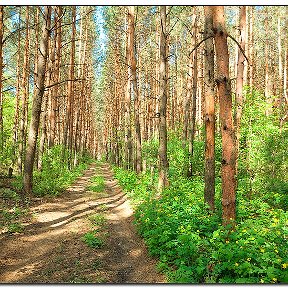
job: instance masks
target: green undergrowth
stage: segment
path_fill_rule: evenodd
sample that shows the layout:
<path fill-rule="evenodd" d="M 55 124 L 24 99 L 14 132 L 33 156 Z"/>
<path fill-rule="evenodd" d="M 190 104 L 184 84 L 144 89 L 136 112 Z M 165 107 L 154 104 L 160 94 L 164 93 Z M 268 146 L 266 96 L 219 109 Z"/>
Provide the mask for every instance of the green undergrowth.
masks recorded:
<path fill-rule="evenodd" d="M 183 149 L 181 141 L 181 131 L 168 133 L 169 178 L 170 185 L 159 197 L 156 193 L 158 176 L 157 171 L 157 156 L 158 144 L 156 140 L 151 140 L 143 143 L 143 157 L 146 161 L 148 169 L 146 173 L 138 175 L 134 172 L 117 167 L 113 168 L 115 176 L 135 207 L 135 222 L 139 232 L 145 240 L 151 255 L 159 258 L 158 269 L 166 274 L 170 283 L 288 283 L 288 214 L 287 210 L 288 200 L 288 161 L 287 157 L 288 137 L 287 125 L 280 131 L 278 118 L 272 113 L 269 117 L 265 116 L 265 100 L 260 94 L 254 93 L 247 101 L 244 111 L 242 122 L 241 135 L 236 209 L 237 215 L 237 224 L 233 230 L 221 225 L 221 179 L 220 175 L 221 161 L 221 138 L 217 134 L 215 151 L 216 157 L 216 178 L 215 213 L 210 215 L 203 199 L 204 189 L 204 168 L 203 159 L 204 143 L 202 138 L 196 137 L 192 164 L 193 176 L 189 179 L 183 176 L 188 165 L 188 154 L 187 147 Z"/>
<path fill-rule="evenodd" d="M 88 216 L 88 219 L 90 223 L 91 229 L 91 230 L 84 234 L 82 238 L 81 239 L 88 247 L 93 248 L 101 248 L 104 244 L 104 239 L 106 234 L 105 234 L 103 230 L 106 226 L 106 220 L 105 216 L 101 213 L 96 213 L 98 214 L 93 214 Z"/>
<path fill-rule="evenodd" d="M 104 177 L 102 176 L 96 176 L 92 177 L 90 181 L 92 183 L 86 188 L 89 190 L 95 192 L 103 192 L 105 188 L 105 186 Z"/>
<path fill-rule="evenodd" d="M 83 171 L 85 170 L 92 161 L 92 159 L 87 155 L 82 156 L 78 155 L 78 165 L 70 167 L 65 163 L 68 163 L 71 156 L 70 152 L 68 151 L 63 152 L 63 146 L 59 145 L 56 145 L 45 152 L 42 159 L 42 167 L 41 171 L 35 169 L 33 176 L 33 194 L 40 197 L 45 195 L 50 196 L 56 196 L 60 194 L 66 189 L 75 181 L 77 177 L 81 176 Z M 23 178 L 20 176 L 14 180 L 13 185 L 15 189 L 21 190 L 23 186 L 22 181 Z"/>
<path fill-rule="evenodd" d="M 95 232 L 96 231 L 89 231 L 91 232 L 87 232 L 81 239 L 86 243 L 88 247 L 93 248 L 98 248 L 102 247 L 104 243 L 103 240 L 98 237 L 97 236 Z"/>
<path fill-rule="evenodd" d="M 1 198 L 0 205 L 0 230 L 3 229 L 9 233 L 19 233 L 23 231 L 23 227 L 21 219 L 24 217 L 28 216 L 29 210 L 27 205 L 28 203 L 23 202 L 21 196 L 15 191 L 9 188 L 0 188 L 0 200 Z"/>
<path fill-rule="evenodd" d="M 115 175 L 122 187 L 132 199 L 136 209 L 135 213 L 138 230 L 145 240 L 151 255 L 159 258 L 158 268 L 166 273 L 170 282 L 181 283 L 269 283 L 288 282 L 288 213 L 281 209 L 274 209 L 268 204 L 258 199 L 248 201 L 243 195 L 238 195 L 239 200 L 237 207 L 238 223 L 235 229 L 231 231 L 221 225 L 220 188 L 222 184 L 218 181 L 216 195 L 216 205 L 217 209 L 215 215 L 210 215 L 203 202 L 203 191 L 204 183 L 200 177 L 190 180 L 180 177 L 173 179 L 170 187 L 163 192 L 160 198 L 153 197 L 152 184 L 146 179 L 150 179 L 148 175 L 136 176 L 135 172 L 114 168 Z"/>

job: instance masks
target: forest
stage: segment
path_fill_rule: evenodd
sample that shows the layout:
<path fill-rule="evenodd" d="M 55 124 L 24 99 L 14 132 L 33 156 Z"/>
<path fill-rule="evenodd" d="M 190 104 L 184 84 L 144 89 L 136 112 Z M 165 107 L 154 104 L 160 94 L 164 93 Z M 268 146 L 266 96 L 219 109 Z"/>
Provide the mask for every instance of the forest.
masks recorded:
<path fill-rule="evenodd" d="M 0 238 L 1 244 L 0 283 L 288 283 L 288 65 L 288 6 L 0 6 Z"/>

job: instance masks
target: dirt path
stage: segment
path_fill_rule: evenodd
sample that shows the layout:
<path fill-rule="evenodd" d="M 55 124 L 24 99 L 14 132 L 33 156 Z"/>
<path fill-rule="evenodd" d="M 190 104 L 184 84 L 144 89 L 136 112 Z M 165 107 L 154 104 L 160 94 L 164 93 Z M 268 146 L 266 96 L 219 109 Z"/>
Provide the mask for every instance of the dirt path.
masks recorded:
<path fill-rule="evenodd" d="M 143 240 L 138 236 L 132 223 L 133 219 L 132 211 L 128 201 L 115 180 L 108 165 L 98 166 L 92 165 L 61 197 L 45 203 L 39 203 L 32 207 L 34 223 L 25 223 L 25 232 L 17 235 L 4 234 L 0 236 L 1 249 L 0 268 L 0 283 L 6 283 L 100 283 L 161 283 L 165 282 L 164 276 L 156 272 L 155 267 L 156 261 L 148 256 Z M 90 248 L 80 239 L 86 232 L 91 231 L 91 224 L 87 217 L 92 214 L 102 214 L 108 221 L 102 225 L 99 233 L 104 237 L 104 245 L 100 248 Z M 102 175 L 105 180 L 105 191 L 101 193 L 87 191 L 90 178 L 95 175 Z"/>

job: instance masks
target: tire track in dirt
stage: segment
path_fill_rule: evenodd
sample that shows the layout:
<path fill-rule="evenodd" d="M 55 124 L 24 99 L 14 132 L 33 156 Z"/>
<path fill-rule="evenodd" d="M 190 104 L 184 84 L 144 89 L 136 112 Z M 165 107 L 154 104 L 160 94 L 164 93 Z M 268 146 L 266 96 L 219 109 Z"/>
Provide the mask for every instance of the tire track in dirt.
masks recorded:
<path fill-rule="evenodd" d="M 0 267 L 0 283 L 165 283 L 165 277 L 155 271 L 156 260 L 149 257 L 143 239 L 137 234 L 133 222 L 133 212 L 128 200 L 121 190 L 113 176 L 108 164 L 97 166 L 93 164 L 85 172 L 82 177 L 78 178 L 75 183 L 60 196 L 52 200 L 35 203 L 31 209 L 34 216 L 34 223 L 26 223 L 24 233 L 11 235 L 7 234 L 0 235 L 1 250 Z M 108 223 L 100 229 L 105 233 L 108 231 L 104 246 L 98 249 L 89 248 L 80 238 L 92 228 L 86 216 L 97 213 L 104 214 Z M 105 180 L 105 193 L 95 193 L 87 190 L 90 178 L 95 175 L 103 176 Z"/>

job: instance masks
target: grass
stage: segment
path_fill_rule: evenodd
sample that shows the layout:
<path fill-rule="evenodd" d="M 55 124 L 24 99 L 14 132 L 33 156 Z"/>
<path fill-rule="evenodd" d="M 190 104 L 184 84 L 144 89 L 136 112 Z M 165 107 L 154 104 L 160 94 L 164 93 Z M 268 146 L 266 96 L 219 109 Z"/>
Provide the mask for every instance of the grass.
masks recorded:
<path fill-rule="evenodd" d="M 9 188 L 2 188 L 0 191 L 0 197 L 1 201 L 0 203 L 1 207 L 0 214 L 0 229 L 4 229 L 9 233 L 19 233 L 23 232 L 24 228 L 21 222 L 21 219 L 29 214 L 29 210 L 27 207 L 27 203 L 21 199 L 20 195 L 15 191 Z"/>
<path fill-rule="evenodd" d="M 94 227 L 95 226 L 99 226 L 105 224 L 106 220 L 104 215 L 102 214 L 95 214 L 88 216 L 88 220 L 90 221 L 92 226 Z"/>
<path fill-rule="evenodd" d="M 89 190 L 93 192 L 103 192 L 105 188 L 105 186 L 104 177 L 102 176 L 96 176 L 92 177 L 90 181 L 91 183 L 92 184 L 87 187 L 88 189 Z"/>
<path fill-rule="evenodd" d="M 88 247 L 93 248 L 100 248 L 104 245 L 104 241 L 97 236 L 95 232 L 89 231 L 81 238 L 83 242 L 87 244 Z"/>
<path fill-rule="evenodd" d="M 8 232 L 12 234 L 13 233 L 19 233 L 23 232 L 24 228 L 22 224 L 17 222 L 16 223 L 12 223 L 8 225 Z"/>
<path fill-rule="evenodd" d="M 103 236 L 104 237 L 106 237 L 106 233 L 104 233 L 101 229 L 106 222 L 105 216 L 100 213 L 98 214 L 89 215 L 88 218 L 92 227 L 92 230 L 88 232 L 81 238 L 84 243 L 86 243 L 87 246 L 91 248 L 101 248 L 104 244 Z M 100 231 L 101 232 L 101 236 L 99 236 Z"/>

